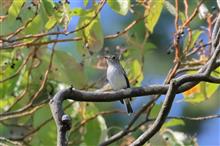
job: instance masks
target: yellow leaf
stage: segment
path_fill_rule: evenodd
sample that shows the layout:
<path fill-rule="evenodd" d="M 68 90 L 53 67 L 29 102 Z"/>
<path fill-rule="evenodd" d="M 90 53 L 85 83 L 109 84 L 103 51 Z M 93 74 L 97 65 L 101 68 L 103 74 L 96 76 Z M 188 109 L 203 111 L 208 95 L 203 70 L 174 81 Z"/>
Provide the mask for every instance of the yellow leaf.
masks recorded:
<path fill-rule="evenodd" d="M 199 84 L 190 89 L 184 92 L 183 93 L 184 96 L 192 96 L 196 93 L 198 93 L 202 90 L 201 89 Z"/>
<path fill-rule="evenodd" d="M 161 12 L 162 12 L 164 0 L 152 0 L 150 3 L 150 8 L 146 9 L 145 10 L 145 16 L 148 16 L 145 19 L 145 25 L 151 33 L 152 33 L 156 24 L 159 19 Z"/>

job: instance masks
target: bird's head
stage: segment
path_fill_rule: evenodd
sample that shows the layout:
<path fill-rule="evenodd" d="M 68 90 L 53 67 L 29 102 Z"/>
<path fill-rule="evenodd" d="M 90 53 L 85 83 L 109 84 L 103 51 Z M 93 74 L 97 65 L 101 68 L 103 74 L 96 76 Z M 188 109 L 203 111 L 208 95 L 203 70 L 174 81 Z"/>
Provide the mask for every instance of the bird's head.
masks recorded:
<path fill-rule="evenodd" d="M 118 64 L 119 63 L 119 59 L 118 56 L 114 55 L 109 55 L 111 56 L 105 56 L 106 61 L 107 59 L 107 64 L 110 65 Z"/>

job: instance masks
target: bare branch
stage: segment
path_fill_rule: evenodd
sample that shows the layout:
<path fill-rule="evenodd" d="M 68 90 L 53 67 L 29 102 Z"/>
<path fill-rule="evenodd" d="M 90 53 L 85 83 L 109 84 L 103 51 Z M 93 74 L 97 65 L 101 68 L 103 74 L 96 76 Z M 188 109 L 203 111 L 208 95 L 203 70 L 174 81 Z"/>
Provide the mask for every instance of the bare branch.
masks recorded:
<path fill-rule="evenodd" d="M 131 145 L 132 146 L 140 146 L 142 145 L 152 137 L 161 127 L 165 121 L 168 114 L 172 106 L 172 104 L 174 100 L 176 94 L 177 86 L 174 80 L 171 80 L 171 82 L 169 86 L 169 88 L 167 92 L 166 97 L 163 104 L 161 109 L 155 121 L 151 127 L 135 140 Z"/>

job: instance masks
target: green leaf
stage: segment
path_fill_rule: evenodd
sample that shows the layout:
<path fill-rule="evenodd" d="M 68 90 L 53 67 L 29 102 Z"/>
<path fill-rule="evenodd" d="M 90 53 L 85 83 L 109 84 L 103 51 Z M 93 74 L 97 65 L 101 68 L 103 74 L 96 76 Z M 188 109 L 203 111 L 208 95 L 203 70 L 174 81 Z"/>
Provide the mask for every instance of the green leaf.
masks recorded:
<path fill-rule="evenodd" d="M 87 122 L 85 126 L 84 142 L 83 144 L 88 146 L 99 145 L 99 143 L 104 141 L 106 139 L 107 133 L 107 128 L 105 120 L 101 115 L 100 115 L 93 119 Z M 98 113 L 98 109 L 95 105 L 94 103 L 87 103 L 84 110 L 86 111 L 84 115 L 78 115 L 82 117 L 82 121 L 84 119 L 88 119 L 94 116 Z M 82 109 L 82 106 L 81 107 Z"/>
<path fill-rule="evenodd" d="M 130 0 L 107 0 L 108 5 L 113 9 L 111 10 L 113 10 L 119 14 L 122 15 L 126 15 L 127 14 L 130 7 Z"/>
<path fill-rule="evenodd" d="M 2 35 L 8 33 L 10 33 L 16 30 L 21 23 L 19 20 L 16 20 L 17 16 L 19 16 L 21 10 L 23 5 L 25 2 L 25 0 L 14 0 L 9 9 L 8 10 L 8 14 L 4 22 L 3 20 L 3 23 L 0 23 L 0 28 L 2 28 L 0 34 Z M 1 10 L 1 5 L 0 8 Z"/>
<path fill-rule="evenodd" d="M 86 108 L 86 112 L 84 116 L 84 118 L 89 118 L 93 116 L 98 112 L 98 108 L 96 107 L 94 103 L 87 103 Z"/>
<path fill-rule="evenodd" d="M 84 141 L 87 146 L 93 146 L 98 145 L 105 140 L 105 139 L 107 135 L 107 127 L 103 117 L 102 116 L 98 116 L 96 119 L 91 121 L 86 124 L 85 129 L 86 127 L 86 132 L 84 136 Z"/>
<path fill-rule="evenodd" d="M 5 98 L 1 97 L 0 100 L 0 111 L 4 111 L 4 110 L 8 108 L 6 107 L 8 107 L 14 103 L 15 99 L 14 97 L 9 97 Z M 1 87 L 0 86 L 0 88 L 1 88 Z M 1 96 L 2 96 L 2 95 L 1 94 Z"/>
<path fill-rule="evenodd" d="M 206 82 L 201 82 L 204 83 L 205 89 L 203 90 L 203 94 L 206 98 L 207 99 L 211 97 L 217 90 L 219 88 L 219 84 L 210 83 Z"/>
<path fill-rule="evenodd" d="M 148 30 L 152 33 L 153 33 L 154 28 L 158 21 L 163 8 L 163 6 L 164 0 L 157 0 L 155 1 L 151 1 L 150 4 L 150 9 L 145 9 L 145 16 L 148 16 L 145 19 L 145 25 Z"/>
<path fill-rule="evenodd" d="M 93 20 L 93 21 L 85 30 L 85 34 L 87 37 L 88 44 L 90 49 L 94 49 L 99 50 L 103 47 L 104 38 L 102 29 L 101 24 L 99 20 L 100 19 L 95 19 L 97 20 Z"/>
<path fill-rule="evenodd" d="M 184 92 L 183 91 L 184 100 L 185 102 L 194 103 L 198 103 L 203 102 L 212 97 L 218 89 L 219 88 L 219 84 L 210 83 L 206 82 L 201 82 L 192 88 Z M 194 71 L 190 71 L 186 73 L 190 74 L 194 74 L 196 72 Z"/>
<path fill-rule="evenodd" d="M 79 141 L 82 139 L 83 139 L 83 143 L 80 144 L 80 146 L 84 146 L 97 145 L 106 137 L 107 133 L 107 127 L 104 119 L 101 115 L 97 116 L 98 111 L 99 113 L 98 109 L 94 103 L 90 103 L 74 102 L 73 106 L 75 112 L 76 113 L 70 112 L 69 114 L 71 115 L 75 122 L 73 123 L 79 123 L 85 120 L 88 120 L 84 126 L 82 128 L 75 132 L 70 134 L 69 139 L 71 139 L 73 141 Z M 73 127 L 77 125 L 79 124 L 74 124 Z M 69 109 L 69 110 L 73 110 L 73 109 Z"/>
<path fill-rule="evenodd" d="M 220 78 L 220 67 L 216 68 L 218 69 L 214 69 L 216 70 L 212 72 L 211 75 L 214 77 Z"/>
<path fill-rule="evenodd" d="M 21 9 L 25 1 L 26 0 L 18 0 L 20 1 L 16 0 L 18 1 L 13 1 L 13 2 L 8 11 L 8 18 L 9 16 L 12 20 L 12 15 L 14 18 L 17 17 L 20 12 Z"/>
<path fill-rule="evenodd" d="M 198 39 L 202 32 L 201 30 L 193 30 L 192 33 L 191 43 L 190 44 L 189 49 L 193 48 L 194 45 Z M 186 46 L 189 42 L 189 38 L 188 35 L 185 39 L 184 44 L 184 49 Z"/>
<path fill-rule="evenodd" d="M 85 129 L 86 127 L 86 132 L 84 136 L 84 142 L 85 142 L 87 146 L 100 145 L 98 144 L 101 144 L 99 143 L 104 141 L 107 135 L 107 127 L 103 117 L 102 116 L 98 116 L 97 119 L 90 121 L 87 125 L 86 123 Z"/>
<path fill-rule="evenodd" d="M 149 117 L 150 118 L 156 118 L 162 106 L 162 102 L 161 104 L 158 104 L 154 105 L 154 106 L 151 111 Z"/>
<path fill-rule="evenodd" d="M 54 56 L 54 58 L 52 70 L 53 70 L 51 74 L 51 79 L 53 79 L 59 82 L 67 84 L 71 84 L 75 87 L 78 88 L 82 87 L 85 83 L 86 79 L 83 72 L 83 67 L 78 63 L 75 60 L 72 56 L 67 53 L 63 51 L 60 51 L 56 50 Z"/>
<path fill-rule="evenodd" d="M 49 122 L 41 128 L 39 130 L 34 136 L 32 140 L 32 145 L 38 145 L 43 146 L 56 145 L 56 128 L 55 124 L 53 120 L 52 120 Z M 34 128 L 36 128 L 42 124 L 43 122 L 47 120 L 51 117 L 52 117 L 51 112 L 49 108 L 49 106 L 43 106 L 45 107 L 41 108 L 34 113 L 33 118 L 33 124 Z M 46 137 L 48 138 L 45 138 Z"/>
<path fill-rule="evenodd" d="M 131 70 L 129 72 L 129 79 L 135 79 L 136 80 L 136 84 L 134 85 L 139 86 L 140 86 L 142 81 L 143 81 L 144 77 L 141 66 L 140 62 L 138 60 L 134 60 L 133 62 L 132 60 L 131 66 Z"/>
<path fill-rule="evenodd" d="M 84 7 L 85 6 L 87 6 L 89 1 L 90 0 L 83 0 Z"/>
<path fill-rule="evenodd" d="M 48 17 L 47 12 L 44 5 L 40 5 L 39 13 L 38 14 L 26 28 L 24 32 L 24 33 L 29 34 L 35 34 L 43 31 L 48 20 L 49 20 Z"/>
<path fill-rule="evenodd" d="M 179 17 L 182 22 L 185 22 L 186 18 L 184 13 L 180 11 L 179 12 Z"/>
<path fill-rule="evenodd" d="M 97 121 L 98 120 L 101 132 L 100 139 L 99 138 L 100 143 L 105 141 L 108 136 L 108 131 L 106 123 L 104 118 L 102 118 L 104 117 L 100 115 L 97 117 Z"/>
<path fill-rule="evenodd" d="M 197 86 L 196 86 L 191 89 L 190 93 L 186 93 L 186 92 L 183 93 L 184 97 L 184 101 L 191 103 L 198 103 L 203 102 L 210 98 L 215 93 L 219 87 L 219 85 L 217 84 L 210 83 L 204 82 L 199 83 Z M 188 90 L 187 92 L 189 92 Z"/>
<path fill-rule="evenodd" d="M 181 126 L 185 125 L 185 122 L 183 120 L 179 119 L 172 119 L 168 121 L 163 124 L 163 128 L 166 128 L 176 126 L 180 126 L 181 124 Z"/>
<path fill-rule="evenodd" d="M 49 22 L 48 20 L 45 26 L 45 29 L 49 30 L 55 26 L 57 22 L 57 19 L 53 16 L 49 18 Z"/>
<path fill-rule="evenodd" d="M 80 8 L 75 8 L 70 11 L 70 16 L 80 16 L 86 14 L 86 11 L 84 9 Z"/>
<path fill-rule="evenodd" d="M 54 12 L 54 7 L 53 9 L 54 5 L 54 4 L 52 0 L 42 0 L 42 3 L 46 11 L 48 16 L 52 16 Z"/>
<path fill-rule="evenodd" d="M 84 136 L 84 142 L 85 142 L 87 146 L 94 146 L 99 144 L 99 141 L 101 133 L 99 124 L 97 120 L 97 119 L 90 121 L 87 125 L 86 123 L 85 129 L 86 127 L 86 134 Z"/>
<path fill-rule="evenodd" d="M 146 42 L 144 45 L 144 51 L 146 52 L 150 50 L 150 49 L 154 49 L 157 48 L 156 45 L 151 42 Z"/>
<path fill-rule="evenodd" d="M 177 12 L 176 14 L 176 9 L 175 8 L 170 2 L 166 0 L 165 2 L 164 0 L 164 5 L 166 8 L 170 13 L 171 14 L 174 16 L 176 16 Z"/>
<path fill-rule="evenodd" d="M 136 58 L 140 63 L 142 60 L 142 55 L 146 55 L 147 54 L 151 51 L 156 48 L 156 45 L 150 42 L 145 42 L 144 45 L 143 50 L 141 49 L 136 49 L 140 47 L 141 42 L 137 39 L 135 39 L 134 42 L 136 41 L 137 43 L 138 44 L 134 44 L 132 43 L 128 45 L 128 49 L 127 50 L 123 55 L 124 56 L 127 58 L 131 59 L 131 58 L 135 60 Z"/>
<path fill-rule="evenodd" d="M 11 59 L 11 57 L 12 53 L 16 53 L 16 50 L 13 50 L 15 51 L 8 53 L 10 52 L 4 52 L 2 51 L 0 55 L 1 61 L 2 61 L 0 65 L 1 68 L 0 73 L 0 80 L 3 80 L 10 77 L 15 74 L 15 73 L 18 69 L 22 63 L 22 60 L 15 60 Z M 2 83 L 0 83 L 0 90 L 1 96 L 3 99 L 9 97 L 7 96 L 11 97 L 11 95 L 14 95 L 14 90 L 16 86 L 19 86 L 16 84 L 18 80 L 19 79 L 19 75 L 9 80 L 7 80 Z M 23 76 L 22 73 L 20 76 Z"/>
<path fill-rule="evenodd" d="M 194 103 L 199 103 L 205 101 L 205 98 L 202 94 L 196 93 L 192 96 L 194 97 L 190 96 L 184 96 L 184 100 L 185 102 Z"/>
<path fill-rule="evenodd" d="M 51 54 L 48 52 L 47 48 L 42 48 L 38 50 L 38 53 L 42 55 L 39 55 L 39 58 L 38 58 L 40 62 L 39 66 L 38 66 L 36 71 L 33 71 L 31 75 L 31 79 L 35 81 L 37 80 L 41 80 L 44 75 L 44 74 L 47 69 L 49 65 L 49 61 L 50 57 Z M 36 86 L 37 86 L 36 89 L 39 88 L 40 83 L 39 82 L 35 82 Z"/>
<path fill-rule="evenodd" d="M 103 31 L 101 25 L 100 21 L 98 17 L 96 17 L 87 27 L 82 30 L 77 32 L 77 36 L 82 37 L 83 39 L 83 41 L 77 42 L 77 48 L 80 53 L 85 53 L 85 54 L 89 51 L 95 52 L 93 51 L 98 51 L 103 47 L 104 39 Z M 85 14 L 81 16 L 79 21 L 78 28 L 79 28 L 87 24 L 93 19 L 94 13 L 93 11 L 89 10 L 84 12 L 86 13 Z"/>

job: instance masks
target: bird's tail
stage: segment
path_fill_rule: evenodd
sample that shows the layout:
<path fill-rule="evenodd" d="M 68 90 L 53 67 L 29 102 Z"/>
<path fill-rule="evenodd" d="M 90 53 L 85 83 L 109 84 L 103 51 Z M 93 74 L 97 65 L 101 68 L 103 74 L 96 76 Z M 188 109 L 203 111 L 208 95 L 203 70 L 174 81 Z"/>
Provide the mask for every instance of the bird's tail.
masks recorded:
<path fill-rule="evenodd" d="M 127 110 L 128 114 L 133 113 L 133 108 L 132 110 L 131 104 L 129 99 L 124 99 L 124 102 L 126 105 Z"/>

